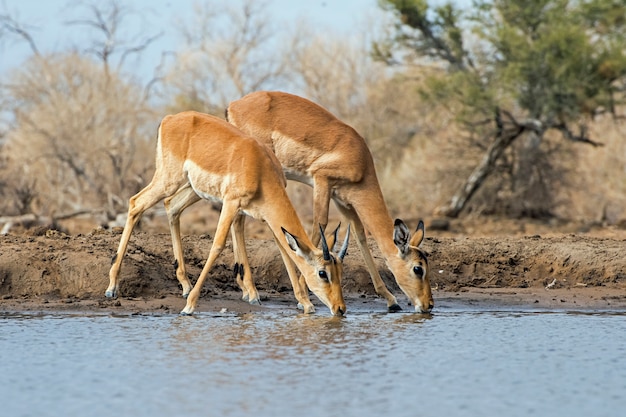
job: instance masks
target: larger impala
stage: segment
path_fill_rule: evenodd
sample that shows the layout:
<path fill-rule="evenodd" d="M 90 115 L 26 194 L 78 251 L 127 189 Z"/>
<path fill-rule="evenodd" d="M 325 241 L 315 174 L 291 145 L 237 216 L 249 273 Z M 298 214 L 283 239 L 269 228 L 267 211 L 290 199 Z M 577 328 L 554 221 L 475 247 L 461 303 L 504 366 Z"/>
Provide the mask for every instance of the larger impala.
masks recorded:
<path fill-rule="evenodd" d="M 272 231 L 289 274 L 296 297 L 307 313 L 315 310 L 306 291 L 299 282 L 293 263 L 297 265 L 306 280 L 306 284 L 334 315 L 344 315 L 346 308 L 341 287 L 342 263 L 330 254 L 326 245 L 320 251 L 309 239 L 285 191 L 286 181 L 279 162 L 269 149 L 222 119 L 195 112 L 185 112 L 163 118 L 158 130 L 155 174 L 150 184 L 129 200 L 128 217 L 117 252 L 113 259 L 109 275 L 110 281 L 105 296 L 116 297 L 119 288 L 118 278 L 122 261 L 133 229 L 143 212 L 165 198 L 166 207 L 175 207 L 190 201 L 197 201 L 189 196 L 196 194 L 204 199 L 220 199 L 223 204 L 209 257 L 193 289 L 187 277 L 177 275 L 183 289 L 183 296 L 188 294 L 186 306 L 180 314 L 191 314 L 196 307 L 203 283 L 216 259 L 222 251 L 230 228 L 237 216 L 244 213 L 266 222 Z"/>
<path fill-rule="evenodd" d="M 352 128 L 318 105 L 301 97 L 281 92 L 260 91 L 252 93 L 231 103 L 226 112 L 227 120 L 238 128 L 269 146 L 279 160 L 288 179 L 306 183 L 314 188 L 314 212 L 312 240 L 315 244 L 320 241 L 319 223 L 324 229 L 328 221 L 329 202 L 332 197 L 340 213 L 352 223 L 358 243 L 377 293 L 386 299 L 388 309 L 392 311 L 400 309 L 396 299 L 384 285 L 368 247 L 364 227 L 369 231 L 377 243 L 397 283 L 419 312 L 429 312 L 434 306 L 429 279 L 429 268 L 425 253 L 418 248 L 424 236 L 424 224 L 420 221 L 413 237 L 403 221 L 398 219 L 394 222 L 389 215 L 377 178 L 372 156 L 363 138 Z"/>

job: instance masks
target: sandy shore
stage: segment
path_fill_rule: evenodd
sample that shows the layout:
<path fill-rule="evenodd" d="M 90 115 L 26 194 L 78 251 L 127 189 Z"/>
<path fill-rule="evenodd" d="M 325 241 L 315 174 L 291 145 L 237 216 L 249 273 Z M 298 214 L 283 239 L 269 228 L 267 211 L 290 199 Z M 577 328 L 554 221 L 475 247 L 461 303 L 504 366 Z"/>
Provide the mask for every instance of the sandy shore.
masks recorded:
<path fill-rule="evenodd" d="M 585 288 L 569 289 L 519 288 L 515 289 L 503 288 L 492 289 L 469 288 L 454 292 L 434 291 L 436 305 L 432 315 L 455 310 L 491 311 L 510 310 L 557 310 L 590 312 L 595 311 L 626 311 L 626 296 L 622 290 L 601 288 Z M 0 313 L 21 312 L 75 312 L 111 314 L 178 314 L 185 305 L 185 299 L 176 295 L 153 297 L 132 297 L 109 300 L 104 298 L 90 299 L 43 297 L 6 298 L 0 301 Z M 294 297 L 288 294 L 262 294 L 262 305 L 251 305 L 239 299 L 239 292 L 227 291 L 214 296 L 200 298 L 196 312 L 201 313 L 231 312 L 244 313 L 280 310 L 283 314 L 302 314 L 297 308 Z M 346 297 L 348 313 L 377 312 L 383 313 L 387 310 L 384 300 L 375 296 L 357 296 L 351 295 Z M 330 315 L 328 309 L 313 298 L 317 315 Z M 399 300 L 403 309 L 402 313 L 413 313 L 413 308 L 399 295 Z"/>
<path fill-rule="evenodd" d="M 502 308 L 588 310 L 626 310 L 626 240 L 619 238 L 565 234 L 546 237 L 537 235 L 518 237 L 428 237 L 421 246 L 429 253 L 430 276 L 435 302 L 434 314 L 456 307 L 489 310 Z M 96 231 L 90 234 L 70 235 L 52 232 L 37 236 L 15 235 L 0 236 L 0 311 L 87 311 L 139 313 L 153 312 L 178 313 L 185 305 L 172 265 L 170 234 L 134 233 L 122 268 L 119 299 L 113 300 L 104 298 L 110 262 L 119 242 L 119 233 L 111 231 Z M 238 312 L 261 311 L 268 308 L 278 308 L 297 314 L 295 299 L 283 264 L 274 242 L 266 239 L 250 239 L 247 244 L 252 272 L 263 301 L 262 306 L 252 306 L 241 300 L 232 273 L 233 254 L 230 246 L 226 247 L 212 270 L 202 290 L 197 312 L 226 310 Z M 377 297 L 356 245 L 352 243 L 345 258 L 343 285 L 348 311 L 387 311 L 385 302 Z M 183 241 L 188 275 L 194 281 L 204 264 L 211 242 L 210 235 L 186 236 Z M 393 279 L 376 247 L 372 245 L 372 252 L 386 286 L 394 293 L 405 312 L 413 310 Z M 312 295 L 318 314 L 328 314 L 328 310 Z"/>

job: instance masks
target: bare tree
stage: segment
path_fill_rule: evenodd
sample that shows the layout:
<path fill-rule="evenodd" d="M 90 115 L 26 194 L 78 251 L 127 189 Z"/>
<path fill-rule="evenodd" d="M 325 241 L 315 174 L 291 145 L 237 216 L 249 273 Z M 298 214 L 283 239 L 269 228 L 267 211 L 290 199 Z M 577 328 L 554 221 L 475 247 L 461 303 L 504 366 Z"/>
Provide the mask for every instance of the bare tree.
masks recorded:
<path fill-rule="evenodd" d="M 304 96 L 324 106 L 341 118 L 348 121 L 354 120 L 367 99 L 369 86 L 378 85 L 378 81 L 385 78 L 383 65 L 370 59 L 367 51 L 368 45 L 363 45 L 361 41 L 354 38 L 314 34 L 305 27 L 301 26 L 295 30 L 291 37 L 289 60 L 290 76 L 295 89 L 301 91 Z"/>
<path fill-rule="evenodd" d="M 207 2 L 196 6 L 194 22 L 181 22 L 181 31 L 186 43 L 185 49 L 179 52 L 174 66 L 167 72 L 166 83 L 170 94 L 176 97 L 173 108 L 194 109 L 221 115 L 230 101 L 258 89 L 266 88 L 284 77 L 287 71 L 282 55 L 279 34 L 264 11 L 265 3 L 261 1 L 246 0 L 240 8 L 226 7 L 216 2 Z"/>
<path fill-rule="evenodd" d="M 6 156 L 2 165 L 3 193 L 12 195 L 13 206 L 4 205 L 3 211 L 19 214 L 32 213 L 54 219 L 65 218 L 75 213 L 96 212 L 105 214 L 109 220 L 125 210 L 127 198 L 141 188 L 153 164 L 153 131 L 157 118 L 140 86 L 120 71 L 127 56 L 141 52 L 155 40 L 155 36 L 145 38 L 137 43 L 124 37 L 122 29 L 126 11 L 115 1 L 101 6 L 83 3 L 91 15 L 81 19 L 71 20 L 69 24 L 95 28 L 95 40 L 82 53 L 77 51 L 49 54 L 40 53 L 32 36 L 15 20 L 6 16 L 0 22 L 5 31 L 9 28 L 31 44 L 33 55 L 1 85 L 0 108 L 4 111 L 7 127 L 3 152 Z M 116 65 L 112 65 L 112 57 L 117 57 Z"/>
<path fill-rule="evenodd" d="M 116 72 L 121 72 L 127 58 L 133 55 L 141 53 L 163 35 L 162 31 L 158 33 L 146 35 L 142 33 L 136 34 L 128 34 L 124 32 L 124 22 L 134 11 L 128 7 L 123 7 L 119 1 L 115 0 L 103 3 L 94 1 L 78 3 L 79 8 L 86 9 L 86 17 L 68 20 L 66 24 L 73 26 L 83 26 L 91 30 L 93 37 L 84 51 L 86 54 L 95 56 L 103 65 L 106 75 L 110 72 L 113 57 L 117 56 L 117 64 L 112 68 Z"/>
<path fill-rule="evenodd" d="M 21 167 L 22 177 L 37 179 L 35 187 L 41 203 L 39 210 L 58 212 L 104 208 L 112 215 L 123 209 L 125 197 L 141 186 L 142 177 L 152 162 L 152 158 L 136 158 L 137 151 L 143 148 L 143 138 L 150 137 L 145 130 L 146 123 L 152 116 L 144 103 L 140 88 L 127 84 L 116 78 L 105 76 L 104 71 L 91 61 L 76 54 L 32 58 L 4 89 L 13 101 L 14 128 L 9 131 L 6 147 L 12 166 Z"/>

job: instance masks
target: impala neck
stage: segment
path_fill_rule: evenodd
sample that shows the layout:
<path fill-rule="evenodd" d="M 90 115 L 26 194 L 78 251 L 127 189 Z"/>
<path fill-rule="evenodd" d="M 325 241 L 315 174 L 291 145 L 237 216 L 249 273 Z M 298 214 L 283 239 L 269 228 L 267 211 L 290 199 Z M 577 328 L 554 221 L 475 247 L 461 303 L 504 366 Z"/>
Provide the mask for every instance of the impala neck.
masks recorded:
<path fill-rule="evenodd" d="M 288 248 L 288 244 L 282 231 L 281 227 L 285 229 L 291 234 L 296 237 L 301 244 L 311 249 L 315 249 L 315 247 L 310 239 L 303 226 L 284 189 L 279 190 L 284 192 L 284 199 L 280 199 L 276 202 L 272 202 L 264 212 L 263 218 L 274 234 L 282 243 L 290 257 L 299 267 L 302 260 L 299 256 L 294 256 L 293 252 Z"/>
<path fill-rule="evenodd" d="M 381 252 L 386 259 L 396 255 L 398 251 L 393 239 L 394 227 L 381 191 L 377 181 L 376 180 L 374 186 L 368 187 L 364 187 L 362 191 L 355 195 L 352 195 L 351 202 L 363 224 L 366 230 L 370 233 L 377 244 Z"/>

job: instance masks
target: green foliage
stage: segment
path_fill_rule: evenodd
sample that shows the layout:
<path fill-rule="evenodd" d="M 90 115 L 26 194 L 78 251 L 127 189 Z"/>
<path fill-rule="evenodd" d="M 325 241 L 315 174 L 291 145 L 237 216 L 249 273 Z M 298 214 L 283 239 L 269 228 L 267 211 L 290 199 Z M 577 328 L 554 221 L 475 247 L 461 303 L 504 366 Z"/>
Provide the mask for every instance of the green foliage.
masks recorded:
<path fill-rule="evenodd" d="M 432 104 L 446 106 L 469 135 L 470 142 L 485 153 L 443 213 L 455 217 L 484 182 L 497 192 L 486 190 L 481 197 L 492 207 L 507 207 L 524 215 L 544 215 L 552 210 L 550 187 L 559 187 L 565 174 L 560 163 L 568 158 L 564 150 L 547 144 L 546 132 L 555 130 L 568 140 L 597 145 L 588 135 L 588 123 L 596 116 L 607 112 L 617 116 L 621 105 L 626 103 L 626 3 L 622 0 L 474 0 L 472 8 L 464 12 L 450 4 L 432 7 L 427 0 L 381 0 L 382 6 L 396 15 L 395 35 L 375 51 L 375 56 L 389 63 L 402 63 L 429 69 L 420 94 Z M 486 181 L 491 172 L 499 174 Z"/>
<path fill-rule="evenodd" d="M 465 57 L 462 32 L 459 22 L 462 13 L 449 4 L 439 7 L 431 11 L 426 0 L 381 0 L 380 4 L 384 9 L 397 12 L 399 16 L 396 38 L 383 47 L 379 44 L 375 45 L 375 54 L 378 58 L 385 57 L 390 58 L 393 52 L 394 45 L 412 49 L 419 56 L 446 60 L 455 70 L 463 67 Z M 419 36 L 420 31 L 425 36 Z"/>
<path fill-rule="evenodd" d="M 596 30 L 605 26 L 590 24 L 596 21 L 610 21 L 608 17 L 602 20 L 599 7 L 593 20 L 586 18 L 587 3 L 564 0 L 533 0 L 519 1 L 500 0 L 492 2 L 480 2 L 477 13 L 472 16 L 474 33 L 493 50 L 492 58 L 482 64 L 493 68 L 498 89 L 505 95 L 514 98 L 516 102 L 530 117 L 539 119 L 548 126 L 574 121 L 585 115 L 593 115 L 611 108 L 616 89 L 611 83 L 618 77 L 626 76 L 624 49 L 626 45 L 624 39 L 607 42 L 604 36 Z"/>
<path fill-rule="evenodd" d="M 548 128 L 578 121 L 581 117 L 614 110 L 616 103 L 623 102 L 623 84 L 619 84 L 626 76 L 626 4 L 621 0 L 574 0 L 477 0 L 464 21 L 460 10 L 449 4 L 432 8 L 426 0 L 384 0 L 384 7 L 397 13 L 400 28 L 394 40 L 397 50 L 410 49 L 416 53 L 415 62 L 422 62 L 426 58 L 437 58 L 448 70 L 444 77 L 440 74 L 429 81 L 427 97 L 461 102 L 464 108 L 458 114 L 464 119 L 472 115 L 482 117 L 496 106 L 511 105 L 518 109 L 518 115 L 539 120 Z"/>

